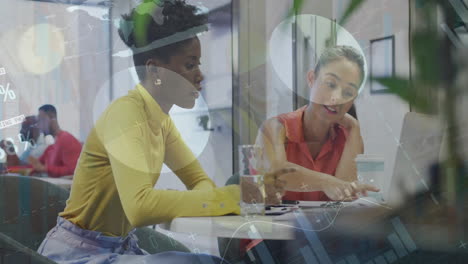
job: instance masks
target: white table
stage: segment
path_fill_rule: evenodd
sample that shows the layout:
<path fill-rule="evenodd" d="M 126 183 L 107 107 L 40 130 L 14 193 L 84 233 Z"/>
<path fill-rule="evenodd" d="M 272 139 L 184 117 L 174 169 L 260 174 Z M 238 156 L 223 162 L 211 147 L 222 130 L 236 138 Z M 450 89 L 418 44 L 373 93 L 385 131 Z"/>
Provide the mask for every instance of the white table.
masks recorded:
<path fill-rule="evenodd" d="M 164 223 L 159 225 L 161 228 L 172 232 L 193 234 L 216 237 L 261 239 L 280 240 L 285 240 L 294 239 L 294 233 L 302 228 L 298 225 L 297 219 L 293 212 L 280 216 L 260 216 L 248 219 L 241 216 L 193 217 L 182 217 L 173 219 L 171 222 Z M 374 206 L 371 199 L 366 203 L 367 197 L 351 203 L 345 202 L 344 207 L 340 209 L 326 208 L 319 207 L 325 202 L 300 202 L 306 207 L 301 207 L 302 212 L 306 213 L 310 216 L 314 216 L 315 221 L 322 217 L 322 222 L 318 221 L 314 223 L 314 228 L 321 231 L 326 229 L 332 226 L 334 221 L 338 219 L 338 214 L 343 211 L 354 210 Z M 386 206 L 378 205 L 389 210 Z"/>
<path fill-rule="evenodd" d="M 295 229 L 292 221 L 275 221 L 272 216 L 260 216 L 247 219 L 241 216 L 237 215 L 233 216 L 195 217 L 184 217 L 176 218 L 169 222 L 158 225 L 164 229 L 172 232 L 194 234 L 205 236 L 235 238 L 263 239 L 282 240 L 287 240 L 294 239 L 294 233 Z"/>

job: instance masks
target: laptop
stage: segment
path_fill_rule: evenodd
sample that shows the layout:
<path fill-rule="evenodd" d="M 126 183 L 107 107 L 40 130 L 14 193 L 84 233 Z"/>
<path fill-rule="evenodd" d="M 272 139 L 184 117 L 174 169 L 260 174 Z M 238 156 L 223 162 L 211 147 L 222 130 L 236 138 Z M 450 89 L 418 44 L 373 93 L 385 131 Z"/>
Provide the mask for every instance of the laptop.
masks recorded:
<path fill-rule="evenodd" d="M 398 206 L 405 202 L 406 198 L 419 192 L 429 190 L 430 184 L 430 176 L 429 172 L 431 165 L 439 160 L 440 153 L 444 131 L 444 127 L 436 117 L 413 112 L 410 112 L 405 115 L 400 138 L 400 144 L 397 151 L 392 177 L 389 188 L 383 195 L 385 202 L 393 207 Z"/>

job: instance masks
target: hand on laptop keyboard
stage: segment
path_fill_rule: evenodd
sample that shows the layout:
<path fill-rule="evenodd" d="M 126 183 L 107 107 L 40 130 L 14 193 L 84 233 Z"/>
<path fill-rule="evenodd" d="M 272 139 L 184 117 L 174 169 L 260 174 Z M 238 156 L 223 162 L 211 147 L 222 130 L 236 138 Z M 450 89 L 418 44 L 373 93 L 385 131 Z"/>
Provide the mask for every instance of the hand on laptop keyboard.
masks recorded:
<path fill-rule="evenodd" d="M 348 182 L 338 179 L 334 177 L 330 177 L 323 187 L 323 191 L 330 199 L 335 200 L 352 200 L 357 199 L 360 195 L 367 196 L 367 192 L 370 191 L 376 192 L 381 191 L 377 187 L 370 185 L 357 182 Z"/>

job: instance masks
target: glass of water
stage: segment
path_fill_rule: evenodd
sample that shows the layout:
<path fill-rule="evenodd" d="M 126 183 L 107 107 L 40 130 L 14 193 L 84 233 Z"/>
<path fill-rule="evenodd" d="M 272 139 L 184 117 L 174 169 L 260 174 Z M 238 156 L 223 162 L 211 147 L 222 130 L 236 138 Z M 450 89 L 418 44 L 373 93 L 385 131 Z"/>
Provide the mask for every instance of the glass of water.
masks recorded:
<path fill-rule="evenodd" d="M 240 201 L 241 213 L 242 216 L 249 216 L 264 215 L 265 211 L 265 196 L 264 173 L 263 163 L 262 159 L 263 155 L 263 151 L 260 147 L 253 145 L 239 145 L 240 191 L 241 197 Z"/>

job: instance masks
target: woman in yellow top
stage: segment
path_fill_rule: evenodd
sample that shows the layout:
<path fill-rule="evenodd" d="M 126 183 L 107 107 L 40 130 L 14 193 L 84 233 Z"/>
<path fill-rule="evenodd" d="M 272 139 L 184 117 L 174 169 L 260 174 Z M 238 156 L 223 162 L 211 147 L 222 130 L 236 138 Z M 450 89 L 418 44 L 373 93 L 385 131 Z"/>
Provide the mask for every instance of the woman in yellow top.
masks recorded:
<path fill-rule="evenodd" d="M 239 213 L 239 186 L 233 185 L 217 188 L 203 170 L 194 156 L 183 141 L 168 113 L 174 104 L 184 108 L 192 108 L 201 88 L 203 77 L 199 68 L 201 55 L 200 42 L 196 35 L 205 26 L 206 16 L 200 13 L 196 7 L 187 4 L 182 0 L 172 0 L 156 4 L 152 1 L 141 4 L 128 16 L 124 16 L 119 33 L 122 39 L 134 52 L 133 58 L 141 82 L 125 96 L 112 103 L 101 116 L 87 138 L 76 169 L 71 194 L 64 211 L 59 216 L 57 226 L 50 231 L 38 250 L 42 254 L 59 263 L 200 263 L 216 263 L 221 260 L 213 256 L 171 252 L 149 255 L 138 247 L 132 230 L 136 227 L 156 224 L 182 216 L 208 216 Z M 189 191 L 161 190 L 153 188 L 158 179 L 163 162 L 186 184 Z"/>

